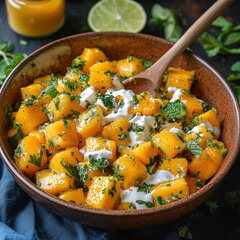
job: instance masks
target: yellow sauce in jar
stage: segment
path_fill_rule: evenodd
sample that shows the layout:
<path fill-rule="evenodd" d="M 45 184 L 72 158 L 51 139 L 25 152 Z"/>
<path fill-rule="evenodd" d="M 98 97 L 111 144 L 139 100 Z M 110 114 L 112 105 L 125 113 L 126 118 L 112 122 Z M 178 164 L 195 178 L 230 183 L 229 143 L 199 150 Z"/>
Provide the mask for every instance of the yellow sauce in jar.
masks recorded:
<path fill-rule="evenodd" d="M 36 1 L 30 0 L 6 0 L 6 3 L 8 15 L 8 20 L 11 27 L 14 31 L 22 35 L 30 37 L 36 37 L 45 36 L 55 32 L 63 25 L 64 21 L 64 14 L 65 0 L 34 0 Z"/>

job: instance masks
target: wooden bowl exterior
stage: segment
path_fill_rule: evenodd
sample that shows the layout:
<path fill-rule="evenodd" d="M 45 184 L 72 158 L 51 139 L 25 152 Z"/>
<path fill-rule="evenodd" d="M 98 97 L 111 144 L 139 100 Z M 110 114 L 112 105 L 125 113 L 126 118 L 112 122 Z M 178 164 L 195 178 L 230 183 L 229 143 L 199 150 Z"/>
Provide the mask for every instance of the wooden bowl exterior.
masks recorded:
<path fill-rule="evenodd" d="M 105 228 L 124 229 L 144 227 L 158 224 L 172 220 L 189 212 L 205 201 L 216 189 L 231 167 L 238 153 L 240 141 L 240 132 L 239 109 L 238 103 L 231 89 L 224 79 L 210 66 L 200 58 L 193 54 L 186 52 L 176 59 L 172 66 L 190 70 L 195 70 L 197 80 L 194 84 L 193 88 L 193 92 L 199 98 L 208 102 L 217 109 L 220 120 L 222 132 L 221 139 L 228 150 L 228 152 L 219 170 L 211 180 L 201 189 L 197 192 L 179 201 L 160 207 L 145 210 L 131 211 L 101 210 L 76 205 L 62 200 L 50 195 L 39 189 L 23 174 L 18 169 L 13 159 L 14 146 L 9 143 L 7 137 L 9 122 L 4 113 L 4 107 L 8 104 L 13 104 L 16 100 L 20 98 L 20 88 L 32 83 L 33 79 L 41 75 L 60 72 L 59 70 L 64 73 L 67 66 L 71 64 L 72 59 L 81 53 L 84 47 L 100 47 L 111 60 L 125 58 L 129 55 L 133 55 L 140 58 L 155 61 L 167 51 L 172 45 L 172 43 L 160 38 L 142 34 L 137 34 L 117 32 L 105 32 L 103 33 L 90 33 L 75 35 L 56 41 L 41 48 L 32 54 L 27 58 L 13 71 L 4 84 L 1 90 L 0 101 L 0 143 L 0 153 L 4 162 L 22 189 L 36 201 L 57 214 L 90 226 Z"/>

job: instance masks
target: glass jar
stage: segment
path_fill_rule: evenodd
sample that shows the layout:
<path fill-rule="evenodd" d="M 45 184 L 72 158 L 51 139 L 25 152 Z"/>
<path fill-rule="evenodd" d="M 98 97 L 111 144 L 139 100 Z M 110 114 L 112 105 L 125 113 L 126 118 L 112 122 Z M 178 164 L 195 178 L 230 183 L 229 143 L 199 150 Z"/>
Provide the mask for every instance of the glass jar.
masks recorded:
<path fill-rule="evenodd" d="M 63 25 L 65 17 L 64 12 L 65 4 L 65 0 L 6 0 L 7 11 L 8 15 L 8 21 L 11 28 L 16 32 L 24 36 L 33 37 L 37 37 L 46 36 L 51 34 L 55 32 Z"/>

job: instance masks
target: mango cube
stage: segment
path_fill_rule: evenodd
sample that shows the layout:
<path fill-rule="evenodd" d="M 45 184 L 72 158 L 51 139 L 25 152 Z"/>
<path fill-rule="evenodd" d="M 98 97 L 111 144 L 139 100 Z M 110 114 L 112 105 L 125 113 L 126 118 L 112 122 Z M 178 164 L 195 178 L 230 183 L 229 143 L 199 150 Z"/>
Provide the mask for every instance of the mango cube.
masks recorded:
<path fill-rule="evenodd" d="M 113 156 L 111 159 L 108 159 L 110 163 L 113 163 L 116 159 L 116 143 L 114 141 L 106 139 L 94 137 L 90 137 L 86 139 L 86 150 L 87 152 L 96 151 L 103 149 L 105 149 L 111 151 Z"/>
<path fill-rule="evenodd" d="M 123 189 L 127 189 L 131 187 L 131 186 L 135 186 L 136 187 L 142 185 L 147 176 L 147 169 L 139 160 L 135 159 L 131 156 L 126 154 L 127 155 L 122 156 L 116 160 L 113 164 L 114 168 L 115 167 L 115 174 L 121 176 L 122 180 L 122 185 L 121 185 Z"/>
<path fill-rule="evenodd" d="M 74 184 L 74 179 L 70 177 L 63 173 L 55 173 L 48 170 L 43 170 L 36 172 L 36 182 L 38 187 L 44 191 L 53 195 L 57 195 L 59 192 L 63 192 L 73 188 Z"/>
<path fill-rule="evenodd" d="M 53 158 L 51 160 L 49 165 L 49 169 L 54 172 L 63 173 L 67 174 L 71 176 L 71 172 L 68 171 L 68 167 L 69 165 L 75 167 L 76 167 L 78 163 L 83 161 L 84 159 L 83 155 L 80 153 L 77 147 L 72 147 L 60 152 L 55 154 Z"/>
<path fill-rule="evenodd" d="M 103 176 L 99 177 L 94 177 L 89 189 L 86 199 L 86 204 L 90 207 L 92 207 L 102 209 L 116 209 L 120 196 L 121 185 L 116 178 L 115 178 L 111 176 L 107 177 L 108 176 Z"/>
<path fill-rule="evenodd" d="M 164 159 L 161 164 L 158 168 L 160 170 L 165 170 L 170 172 L 174 175 L 178 177 L 183 177 L 185 178 L 187 174 L 188 166 L 188 160 L 187 162 L 186 158 L 176 158 L 172 159 Z"/>
<path fill-rule="evenodd" d="M 21 172 L 22 172 L 29 177 L 31 177 L 38 171 L 46 165 L 47 161 L 46 150 L 42 146 L 38 139 L 36 137 L 32 136 L 29 135 L 22 139 L 19 144 L 15 151 L 15 155 L 14 155 L 16 163 Z"/>
<path fill-rule="evenodd" d="M 78 189 L 72 190 L 69 190 L 60 194 L 59 197 L 60 199 L 70 202 L 80 205 L 85 205 L 85 196 L 82 188 Z"/>
<path fill-rule="evenodd" d="M 69 147 L 73 147 L 78 146 L 79 141 L 80 137 L 76 129 L 76 124 L 73 120 L 69 120 L 63 119 L 58 121 L 57 121 L 46 126 L 45 130 L 46 134 L 46 138 L 47 142 L 46 147 L 49 150 L 54 148 L 59 149 L 63 149 Z"/>
<path fill-rule="evenodd" d="M 185 143 L 182 142 L 176 133 L 175 133 L 164 131 L 161 132 L 156 134 L 152 137 L 152 140 L 154 144 L 159 151 L 160 156 L 164 158 L 168 158 L 170 159 L 174 158 L 177 154 L 181 153 L 185 147 Z"/>
<path fill-rule="evenodd" d="M 153 191 L 152 195 L 153 201 L 154 199 L 155 206 L 159 206 L 167 204 L 178 200 L 188 196 L 189 194 L 189 189 L 187 183 L 184 178 L 177 178 L 177 179 L 167 182 L 160 183 L 156 185 L 151 188 L 151 191 Z"/>
<path fill-rule="evenodd" d="M 81 136 L 81 137 L 85 139 L 92 136 L 96 136 L 100 133 L 102 132 L 102 126 L 103 114 L 101 109 L 99 106 L 95 106 L 95 107 L 90 108 L 85 111 L 79 116 L 77 124 L 77 131 Z"/>
<path fill-rule="evenodd" d="M 130 126 L 130 125 L 127 118 L 126 117 L 122 117 L 108 125 L 103 128 L 103 132 L 102 133 L 104 138 L 108 138 L 114 141 L 118 147 L 121 146 L 128 146 L 126 145 L 130 144 L 131 140 L 129 136 L 128 129 Z"/>
<path fill-rule="evenodd" d="M 135 158 L 139 160 L 145 165 L 146 165 L 150 164 L 151 160 L 153 160 L 155 156 L 159 155 L 158 154 L 158 151 L 156 147 L 150 142 L 148 141 L 149 142 L 144 142 L 139 144 L 138 146 L 133 149 L 133 154 Z"/>

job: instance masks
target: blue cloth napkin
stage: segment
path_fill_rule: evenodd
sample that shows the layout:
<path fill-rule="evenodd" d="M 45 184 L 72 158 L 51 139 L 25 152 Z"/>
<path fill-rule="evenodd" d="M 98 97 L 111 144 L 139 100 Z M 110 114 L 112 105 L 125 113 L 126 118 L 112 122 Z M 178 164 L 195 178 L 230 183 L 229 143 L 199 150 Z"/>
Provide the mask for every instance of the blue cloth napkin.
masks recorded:
<path fill-rule="evenodd" d="M 7 240 L 50 239 L 75 239 L 86 240 L 131 239 L 147 239 L 154 238 L 160 240 L 180 240 L 175 231 L 166 232 L 162 226 L 132 230 L 104 230 L 81 225 L 81 224 L 59 216 L 51 212 L 31 199 L 28 195 L 23 192 L 7 169 L 0 158 L 0 240 Z"/>

